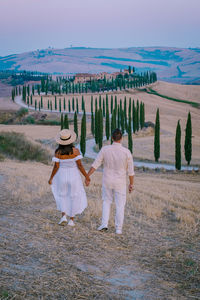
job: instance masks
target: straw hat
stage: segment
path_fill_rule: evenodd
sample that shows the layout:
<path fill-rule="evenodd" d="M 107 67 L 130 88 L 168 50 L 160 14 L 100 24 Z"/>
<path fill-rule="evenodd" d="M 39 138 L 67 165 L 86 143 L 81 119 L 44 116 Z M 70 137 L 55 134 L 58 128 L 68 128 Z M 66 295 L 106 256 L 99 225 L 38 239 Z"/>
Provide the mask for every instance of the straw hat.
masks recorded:
<path fill-rule="evenodd" d="M 73 131 L 68 129 L 64 129 L 60 131 L 56 137 L 56 139 L 55 137 L 57 143 L 63 145 L 68 145 L 72 143 L 76 140 L 76 133 Z"/>

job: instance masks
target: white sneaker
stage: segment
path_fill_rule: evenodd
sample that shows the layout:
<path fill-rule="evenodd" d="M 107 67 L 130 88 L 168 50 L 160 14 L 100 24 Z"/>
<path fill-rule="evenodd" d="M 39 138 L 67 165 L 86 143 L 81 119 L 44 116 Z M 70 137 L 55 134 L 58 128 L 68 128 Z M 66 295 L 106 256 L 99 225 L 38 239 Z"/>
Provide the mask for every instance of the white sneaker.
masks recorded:
<path fill-rule="evenodd" d="M 116 229 L 116 234 L 122 234 L 122 230 L 118 229 Z"/>
<path fill-rule="evenodd" d="M 58 224 L 62 226 L 66 225 L 64 224 L 67 223 L 67 219 L 65 214 L 60 220 Z"/>
<path fill-rule="evenodd" d="M 108 230 L 107 226 L 103 225 L 100 226 L 96 229 L 99 231 L 107 231 Z"/>
<path fill-rule="evenodd" d="M 68 225 L 73 227 L 74 226 L 76 225 L 74 224 L 73 220 L 70 219 L 68 223 Z"/>

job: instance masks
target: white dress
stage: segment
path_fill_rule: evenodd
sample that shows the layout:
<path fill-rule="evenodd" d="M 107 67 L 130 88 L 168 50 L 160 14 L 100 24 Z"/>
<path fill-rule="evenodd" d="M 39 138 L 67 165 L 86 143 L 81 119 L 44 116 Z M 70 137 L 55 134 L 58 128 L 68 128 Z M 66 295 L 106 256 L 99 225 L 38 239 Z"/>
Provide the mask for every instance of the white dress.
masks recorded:
<path fill-rule="evenodd" d="M 53 156 L 52 162 L 59 162 L 59 168 L 57 172 L 53 178 L 51 187 L 56 202 L 57 208 L 60 212 L 65 212 L 67 216 L 73 217 L 77 214 L 81 214 L 87 206 L 87 199 L 84 187 L 82 181 L 80 173 L 76 163 L 77 160 L 82 159 L 82 155 L 79 155 L 74 158 L 70 159 L 59 159 Z"/>

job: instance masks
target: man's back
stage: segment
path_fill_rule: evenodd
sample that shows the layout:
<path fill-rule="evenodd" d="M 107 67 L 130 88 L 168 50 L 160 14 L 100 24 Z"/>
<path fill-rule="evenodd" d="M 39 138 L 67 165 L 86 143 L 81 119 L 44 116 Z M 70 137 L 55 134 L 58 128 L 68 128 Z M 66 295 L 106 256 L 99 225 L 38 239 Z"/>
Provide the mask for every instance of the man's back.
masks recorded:
<path fill-rule="evenodd" d="M 130 151 L 121 145 L 121 143 L 115 142 L 113 144 L 108 146 L 104 146 L 99 153 L 96 160 L 95 161 L 92 166 L 96 169 L 103 163 L 104 168 L 103 175 L 103 185 L 114 189 L 121 190 L 125 188 L 126 186 L 126 172 L 130 176 L 134 175 L 133 159 Z"/>

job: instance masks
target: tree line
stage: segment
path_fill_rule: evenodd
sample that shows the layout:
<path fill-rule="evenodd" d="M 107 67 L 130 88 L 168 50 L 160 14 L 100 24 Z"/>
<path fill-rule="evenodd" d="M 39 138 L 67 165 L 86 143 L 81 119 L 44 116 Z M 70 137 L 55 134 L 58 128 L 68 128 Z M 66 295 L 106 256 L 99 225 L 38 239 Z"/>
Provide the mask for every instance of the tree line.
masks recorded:
<path fill-rule="evenodd" d="M 52 80 L 52 76 L 48 75 L 40 76 L 34 76 L 34 80 L 39 77 L 40 80 L 40 84 L 35 84 L 30 87 L 28 84 L 23 86 L 24 91 L 23 98 L 24 100 L 27 95 L 28 97 L 31 89 L 32 95 L 39 95 L 42 93 L 54 95 L 84 93 L 91 93 L 122 90 L 127 89 L 138 88 L 152 83 L 157 81 L 157 73 L 148 71 L 143 73 L 137 74 L 136 73 L 130 74 L 126 74 L 124 75 L 120 74 L 116 77 L 108 80 L 104 77 L 104 79 L 100 80 L 92 80 L 88 82 L 84 83 L 74 83 L 72 78 L 66 77 L 67 78 L 61 77 L 55 79 L 57 80 Z M 20 96 L 22 87 L 17 85 L 12 91 L 12 98 L 19 94 Z"/>

